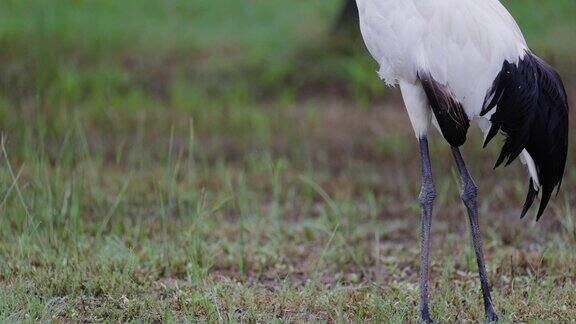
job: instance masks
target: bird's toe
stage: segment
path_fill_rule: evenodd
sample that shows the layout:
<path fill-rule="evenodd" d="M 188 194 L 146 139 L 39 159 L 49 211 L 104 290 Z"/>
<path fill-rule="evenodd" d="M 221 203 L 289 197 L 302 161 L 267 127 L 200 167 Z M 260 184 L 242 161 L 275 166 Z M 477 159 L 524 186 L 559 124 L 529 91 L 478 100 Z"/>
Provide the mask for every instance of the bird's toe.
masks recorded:
<path fill-rule="evenodd" d="M 498 316 L 494 310 L 493 310 L 486 312 L 486 323 L 494 323 L 499 321 L 499 317 Z"/>
<path fill-rule="evenodd" d="M 422 324 L 431 324 L 435 322 L 431 319 L 431 318 L 428 311 L 425 311 L 420 313 L 419 323 Z"/>
<path fill-rule="evenodd" d="M 419 323 L 422 324 L 433 324 L 434 322 L 430 317 L 424 318 L 426 317 L 420 317 L 420 319 Z"/>

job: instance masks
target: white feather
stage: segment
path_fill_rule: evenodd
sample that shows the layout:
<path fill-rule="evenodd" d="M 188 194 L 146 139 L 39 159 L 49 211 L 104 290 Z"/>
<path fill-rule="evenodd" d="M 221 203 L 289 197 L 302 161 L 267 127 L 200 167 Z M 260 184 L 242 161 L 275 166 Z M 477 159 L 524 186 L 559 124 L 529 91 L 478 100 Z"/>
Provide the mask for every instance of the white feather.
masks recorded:
<path fill-rule="evenodd" d="M 428 71 L 436 81 L 449 86 L 456 97 L 463 105 L 466 112 L 471 119 L 479 115 L 485 96 L 501 68 L 504 61 L 517 62 L 523 55 L 527 48 L 526 43 L 516 23 L 503 6 L 496 0 L 357 0 L 359 10 L 361 31 L 368 49 L 380 66 L 379 75 L 388 84 L 396 85 L 402 81 L 413 83 L 417 76 L 418 71 Z"/>
<path fill-rule="evenodd" d="M 400 88 L 410 120 L 417 138 L 421 138 L 427 134 L 432 114 L 431 110 L 429 109 L 427 97 L 420 83 L 415 81 L 414 83 L 403 81 L 400 81 Z"/>
<path fill-rule="evenodd" d="M 469 118 L 477 122 L 486 135 L 490 127 L 489 119 L 493 111 L 483 117 L 479 116 L 486 96 L 505 61 L 516 63 L 524 56 L 528 48 L 519 27 L 509 13 L 498 0 L 357 0 L 361 31 L 368 50 L 380 66 L 378 74 L 389 85 L 399 84 L 413 128 L 417 137 L 426 135 L 430 124 L 434 119 L 423 90 L 418 80 L 418 71 L 429 72 L 436 81 L 448 86 L 456 98 L 462 105 Z M 527 152 L 523 152 L 522 157 L 536 185 L 539 186 L 534 161 Z"/>

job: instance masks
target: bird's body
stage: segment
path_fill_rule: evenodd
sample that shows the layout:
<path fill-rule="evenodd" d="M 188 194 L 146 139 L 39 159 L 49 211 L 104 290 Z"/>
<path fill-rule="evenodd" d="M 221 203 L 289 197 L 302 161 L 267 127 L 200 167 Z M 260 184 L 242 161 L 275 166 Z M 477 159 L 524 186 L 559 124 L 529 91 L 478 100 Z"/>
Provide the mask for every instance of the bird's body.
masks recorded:
<path fill-rule="evenodd" d="M 491 93 L 505 63 L 513 65 L 537 65 L 525 68 L 540 71 L 526 71 L 544 74 L 554 74 L 553 70 L 531 53 L 519 28 L 513 18 L 498 0 L 358 0 L 361 31 L 367 47 L 380 66 L 378 74 L 388 85 L 399 85 L 407 105 L 408 112 L 417 138 L 427 134 L 431 122 L 436 125 L 449 143 L 458 148 L 466 139 L 466 132 L 470 121 L 477 123 L 487 137 L 491 134 L 492 118 L 498 107 L 497 103 L 486 112 Z M 554 187 L 560 183 L 565 162 L 565 152 L 560 152 L 551 157 L 554 161 L 540 161 L 534 156 L 537 152 L 529 152 L 524 138 L 505 157 L 515 159 L 520 153 L 522 162 L 526 165 L 533 183 L 532 195 L 540 189 L 542 181 L 545 186 L 544 208 Z M 462 109 L 446 109 L 444 120 L 448 118 L 448 124 L 430 107 L 430 91 L 442 91 Z M 516 84 L 515 86 L 533 86 L 529 91 L 541 91 L 547 85 L 555 97 L 563 97 L 556 101 L 566 101 L 563 87 L 556 75 L 551 75 L 552 80 L 535 80 L 534 84 Z M 567 104 L 565 108 L 551 107 L 562 123 L 567 132 Z M 549 179 L 543 179 L 545 165 L 558 170 L 548 175 Z M 525 112 L 522 107 L 513 107 L 511 114 L 517 113 L 519 120 Z M 454 120 L 458 126 L 450 125 Z M 519 80 L 526 83 L 531 80 Z M 519 105 L 526 104 L 520 100 Z"/>
<path fill-rule="evenodd" d="M 455 98 L 461 102 L 468 119 L 479 121 L 485 130 L 488 118 L 479 118 L 486 94 L 500 70 L 504 61 L 517 62 L 527 49 L 526 42 L 512 17 L 505 11 L 497 0 L 485 0 L 481 1 L 469 0 L 358 0 L 361 31 L 367 47 L 380 67 L 378 72 L 381 78 L 389 85 L 399 85 L 408 97 L 413 92 L 423 91 L 422 87 L 410 88 L 418 82 L 418 74 L 422 71 L 428 72 L 437 83 L 448 85 Z M 410 115 L 417 136 L 427 134 L 430 116 L 420 113 Z"/>
<path fill-rule="evenodd" d="M 389 84 L 397 84 L 402 81 L 413 83 L 417 81 L 419 71 L 427 70 L 437 82 L 444 84 L 451 83 L 455 95 L 462 100 L 469 117 L 479 116 L 484 97 L 477 94 L 477 87 L 488 89 L 501 68 L 503 61 L 517 62 L 528 47 L 517 25 L 513 19 L 497 0 L 358 0 L 361 32 L 369 51 L 380 66 L 379 75 Z"/>
<path fill-rule="evenodd" d="M 568 105 L 565 91 L 559 76 L 552 68 L 531 52 L 516 22 L 498 0 L 357 0 L 362 35 L 370 53 L 379 65 L 378 74 L 388 85 L 399 85 L 416 136 L 420 140 L 423 165 L 423 185 L 420 199 L 423 207 L 422 262 L 427 269 L 427 250 L 432 203 L 435 193 L 428 159 L 427 136 L 431 124 L 435 125 L 452 148 L 462 181 L 462 197 L 469 211 L 475 247 L 478 259 L 488 319 L 495 319 L 487 286 L 477 225 L 476 189 L 458 149 L 464 143 L 471 122 L 477 123 L 485 134 L 487 144 L 499 131 L 507 137 L 496 166 L 506 162 L 506 166 L 520 156 L 531 178 L 523 216 L 541 191 L 542 195 L 538 218 L 542 215 L 554 189 L 560 185 L 566 163 L 568 130 Z M 421 315 L 425 321 L 427 314 L 427 270 L 421 273 L 422 304 Z"/>

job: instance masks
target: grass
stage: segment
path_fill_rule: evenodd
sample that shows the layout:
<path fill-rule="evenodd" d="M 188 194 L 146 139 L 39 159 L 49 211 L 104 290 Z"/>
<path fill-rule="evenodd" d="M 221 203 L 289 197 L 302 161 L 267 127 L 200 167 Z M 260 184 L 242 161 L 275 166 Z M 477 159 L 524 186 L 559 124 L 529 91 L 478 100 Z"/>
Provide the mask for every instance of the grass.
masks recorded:
<path fill-rule="evenodd" d="M 3 131 L 0 158 L 0 319 L 4 321 L 140 321 L 283 322 L 321 321 L 340 322 L 412 322 L 417 318 L 418 202 L 419 181 L 416 144 L 397 92 L 384 92 L 364 51 L 325 36 L 336 8 L 327 1 L 286 2 L 184 1 L 36 1 L 1 1 L 0 7 L 0 126 Z M 492 171 L 498 145 L 482 150 L 479 134 L 473 133 L 464 153 L 481 188 L 481 221 L 495 303 L 505 322 L 563 322 L 576 318 L 576 253 L 574 140 L 571 145 L 565 184 L 542 221 L 517 220 L 526 186 L 525 171 L 518 166 Z M 434 136 L 431 146 L 439 197 L 433 226 L 432 313 L 439 322 L 480 321 L 483 315 L 475 262 L 452 163 L 441 163 L 450 154 L 446 143 Z M 562 39 L 575 29 L 573 2 L 507 1 L 537 51 L 560 67 L 573 97 L 573 43 Z"/>

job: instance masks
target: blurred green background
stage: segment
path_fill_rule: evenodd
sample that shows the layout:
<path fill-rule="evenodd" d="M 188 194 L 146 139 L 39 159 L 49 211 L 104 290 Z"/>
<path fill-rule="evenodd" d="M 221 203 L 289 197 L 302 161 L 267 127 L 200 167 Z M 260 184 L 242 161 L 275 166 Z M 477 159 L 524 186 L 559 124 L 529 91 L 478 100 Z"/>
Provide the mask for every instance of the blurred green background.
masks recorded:
<path fill-rule="evenodd" d="M 334 29 L 344 3 L 336 0 L 121 0 L 0 0 L 0 127 L 2 131 L 0 182 L 0 319 L 12 321 L 124 321 L 128 320 L 165 321 L 404 321 L 415 320 L 419 178 L 416 144 L 397 91 L 385 88 L 375 73 L 377 67 L 364 48 L 355 24 Z M 548 320 L 562 321 L 575 318 L 576 242 L 574 144 L 571 148 L 564 186 L 541 224 L 516 220 L 528 181 L 519 165 L 491 173 L 499 145 L 481 151 L 481 137 L 475 132 L 464 150 L 481 189 L 482 222 L 496 302 L 507 321 Z M 450 154 L 447 145 L 435 136 L 431 144 L 440 196 L 435 222 L 436 256 L 433 313 L 441 321 L 482 318 L 473 254 L 470 248 L 454 171 L 449 163 L 439 163 Z M 517 19 L 533 51 L 557 67 L 565 81 L 573 107 L 576 84 L 576 0 L 520 0 L 503 2 Z"/>
<path fill-rule="evenodd" d="M 46 101 L 82 102 L 96 96 L 126 96 L 135 92 L 168 100 L 177 100 L 179 92 L 192 92 L 212 98 L 216 95 L 224 97 L 236 95 L 256 99 L 264 97 L 291 96 L 304 91 L 321 96 L 330 86 L 340 90 L 339 94 L 363 97 L 381 96 L 382 89 L 373 76 L 374 65 L 366 55 L 354 25 L 351 34 L 335 33 L 333 26 L 342 6 L 338 1 L 316 0 L 295 2 L 289 5 L 282 1 L 158 1 L 152 0 L 130 1 L 29 1 L 7 0 L 0 4 L 3 95 L 8 99 L 20 100 L 24 97 L 41 96 Z M 569 72 L 574 63 L 574 0 L 561 0 L 548 5 L 535 0 L 505 1 L 520 22 L 532 49 Z"/>

